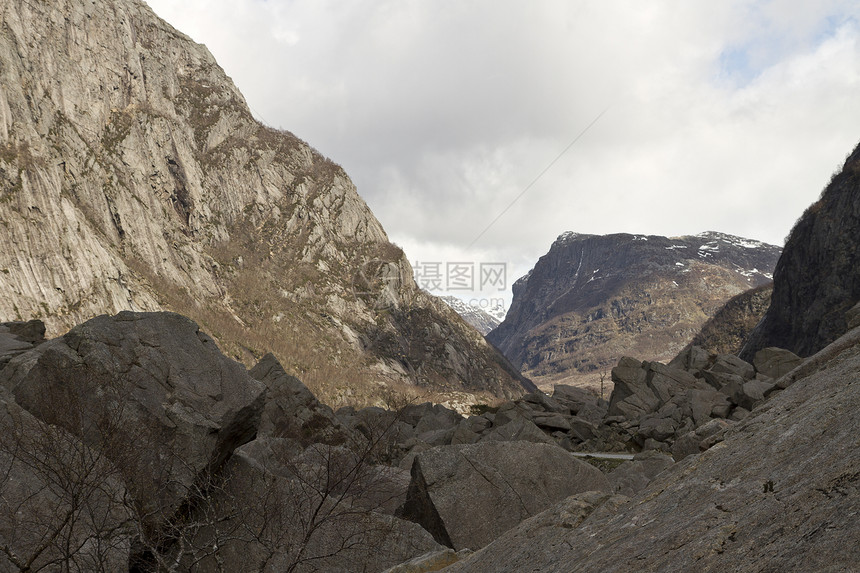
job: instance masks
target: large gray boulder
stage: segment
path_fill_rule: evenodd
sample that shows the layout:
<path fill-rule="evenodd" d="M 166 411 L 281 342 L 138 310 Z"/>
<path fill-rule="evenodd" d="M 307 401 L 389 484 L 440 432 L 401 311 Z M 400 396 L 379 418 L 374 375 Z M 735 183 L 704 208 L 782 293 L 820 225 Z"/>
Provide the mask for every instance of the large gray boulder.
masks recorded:
<path fill-rule="evenodd" d="M 253 442 L 238 450 L 225 467 L 223 485 L 214 492 L 206 504 L 197 505 L 193 514 L 195 521 L 208 525 L 190 533 L 184 555 L 177 555 L 186 571 L 293 571 L 297 573 L 351 573 L 357 571 L 380 571 L 429 552 L 444 549 L 419 525 L 372 509 L 373 504 L 385 505 L 376 496 L 387 488 L 389 477 L 380 474 L 381 468 L 367 464 L 361 457 L 340 447 L 316 444 L 296 458 L 290 449 L 280 450 L 284 439 L 274 439 L 274 443 L 256 449 Z"/>
<path fill-rule="evenodd" d="M 635 455 L 633 459 L 624 462 L 606 475 L 611 483 L 613 493 L 630 497 L 642 490 L 661 473 L 674 464 L 674 459 L 667 455 L 653 451 L 645 451 Z"/>
<path fill-rule="evenodd" d="M 40 421 L 18 406 L 4 388 L 0 388 L 0 516 L 0 571 L 120 571 L 127 568 L 131 543 L 133 512 L 127 501 L 126 491 L 116 467 L 97 450 L 91 448 L 62 428 Z"/>
<path fill-rule="evenodd" d="M 720 354 L 717 358 L 714 364 L 710 369 L 711 372 L 733 374 L 741 377 L 745 380 L 751 380 L 755 375 L 755 369 L 753 365 L 732 354 Z"/>
<path fill-rule="evenodd" d="M 672 360 L 667 364 L 671 368 L 681 369 L 693 373 L 697 373 L 710 367 L 713 363 L 716 357 L 711 355 L 708 351 L 697 345 L 691 345 L 687 347 Z"/>
<path fill-rule="evenodd" d="M 485 545 L 513 526 L 572 494 L 591 490 L 610 491 L 608 480 L 598 469 L 580 460 L 557 446 L 522 442 L 483 442 L 476 444 L 434 448 L 417 454 L 412 467 L 412 479 L 406 501 L 400 514 L 422 525 L 441 543 L 458 550 L 465 548 L 476 549 Z"/>
<path fill-rule="evenodd" d="M 778 379 L 792 370 L 803 362 L 802 358 L 787 350 L 774 347 L 769 347 L 756 352 L 753 362 L 756 372 L 764 375 L 774 380 Z"/>
<path fill-rule="evenodd" d="M 660 405 L 660 400 L 648 386 L 646 372 L 641 361 L 631 357 L 622 357 L 617 366 L 611 370 L 611 379 L 614 384 L 614 388 L 609 401 L 608 416 L 620 416 L 629 420 L 637 419 L 644 414 L 656 411 Z"/>
<path fill-rule="evenodd" d="M 554 439 L 544 432 L 539 428 L 530 420 L 520 416 L 515 416 L 509 419 L 505 419 L 504 425 L 497 425 L 486 431 L 481 436 L 480 441 L 485 442 L 502 441 L 506 442 L 519 441 L 523 441 L 553 445 L 555 444 Z"/>
<path fill-rule="evenodd" d="M 607 412 L 608 404 L 605 400 L 600 399 L 597 395 L 582 388 L 568 385 L 555 385 L 553 392 L 553 399 L 557 402 L 569 408 L 570 412 L 582 419 L 586 420 L 595 425 L 599 425 L 602 421 Z"/>
<path fill-rule="evenodd" d="M 600 491 L 591 491 L 573 495 L 542 512 L 524 521 L 518 526 L 509 530 L 483 549 L 464 558 L 444 569 L 445 573 L 458 573 L 543 572 L 547 553 L 565 545 L 572 532 L 590 517 L 594 518 L 614 514 L 629 501 L 628 497 Z M 577 571 L 576 564 L 571 564 L 567 571 Z M 592 545 L 601 542 L 593 539 Z"/>
<path fill-rule="evenodd" d="M 670 367 L 657 362 L 641 362 L 633 358 L 623 357 L 612 371 L 612 379 L 615 384 L 609 403 L 608 416 L 620 416 L 628 420 L 636 420 L 645 415 L 655 412 L 678 396 L 692 389 L 706 389 L 710 387 L 685 370 Z"/>
<path fill-rule="evenodd" d="M 27 351 L 44 342 L 45 326 L 41 320 L 29 320 L 31 321 L 8 322 L 0 323 L 0 371 L 14 357 Z"/>
<path fill-rule="evenodd" d="M 15 359 L 2 371 L 2 382 L 21 406 L 43 421 L 63 427 L 89 445 L 99 449 L 118 467 L 144 524 L 144 544 L 159 545 L 162 525 L 176 519 L 177 511 L 208 487 L 209 481 L 237 447 L 255 438 L 265 397 L 265 386 L 250 377 L 243 366 L 223 356 L 211 338 L 199 330 L 196 323 L 177 314 L 120 312 L 117 316 L 99 316 Z"/>

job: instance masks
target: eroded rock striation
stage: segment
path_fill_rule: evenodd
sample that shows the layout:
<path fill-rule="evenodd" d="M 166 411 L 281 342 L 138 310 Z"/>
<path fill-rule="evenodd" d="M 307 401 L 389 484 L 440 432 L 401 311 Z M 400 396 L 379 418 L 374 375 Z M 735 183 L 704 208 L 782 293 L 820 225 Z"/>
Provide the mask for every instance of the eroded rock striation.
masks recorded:
<path fill-rule="evenodd" d="M 379 398 L 380 393 L 452 391 L 512 397 L 522 393 L 524 380 L 449 307 L 418 289 L 403 251 L 393 245 L 342 169 L 293 135 L 261 125 L 252 116 L 241 94 L 207 50 L 165 23 L 138 0 L 35 2 L 6 0 L 0 1 L 0 61 L 0 218 L 4 223 L 0 259 L 0 320 L 42 319 L 52 337 L 97 314 L 168 309 L 193 317 L 213 335 L 228 354 L 251 366 L 269 350 L 286 360 L 284 365 L 330 403 L 365 403 Z"/>

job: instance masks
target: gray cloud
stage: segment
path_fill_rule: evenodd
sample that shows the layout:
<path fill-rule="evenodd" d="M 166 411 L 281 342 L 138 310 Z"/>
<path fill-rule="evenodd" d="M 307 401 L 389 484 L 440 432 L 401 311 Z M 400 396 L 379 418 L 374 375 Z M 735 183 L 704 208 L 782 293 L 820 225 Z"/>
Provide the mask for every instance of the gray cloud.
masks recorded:
<path fill-rule="evenodd" d="M 594 233 L 631 232 L 676 235 L 715 229 L 779 244 L 803 209 L 812 202 L 860 136 L 860 6 L 848 1 L 624 2 L 485 0 L 359 0 L 344 2 L 313 0 L 151 0 L 154 11 L 211 49 L 260 117 L 272 125 L 289 129 L 344 166 L 394 241 L 405 247 L 412 260 L 499 260 L 509 262 L 512 276 L 524 273 L 559 233 L 569 230 Z M 466 246 L 607 105 L 608 113 L 467 253 Z"/>

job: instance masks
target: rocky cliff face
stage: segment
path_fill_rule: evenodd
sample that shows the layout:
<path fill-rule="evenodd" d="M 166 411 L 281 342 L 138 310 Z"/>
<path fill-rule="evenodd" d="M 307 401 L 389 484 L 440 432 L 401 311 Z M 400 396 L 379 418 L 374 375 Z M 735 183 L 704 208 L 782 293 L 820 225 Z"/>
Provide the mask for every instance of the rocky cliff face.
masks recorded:
<path fill-rule="evenodd" d="M 783 347 L 803 356 L 811 355 L 834 340 L 847 330 L 846 312 L 860 301 L 860 254 L 857 247 L 860 234 L 860 145 L 846 159 L 841 171 L 836 173 L 818 201 L 809 207 L 797 222 L 788 239 L 774 274 L 774 289 L 769 310 L 750 338 L 741 356 L 751 356 L 758 349 L 769 346 Z"/>
<path fill-rule="evenodd" d="M 512 362 L 538 383 L 567 382 L 590 382 L 613 366 L 621 355 L 643 356 L 655 360 L 669 360 L 697 333 L 704 322 L 730 297 L 769 281 L 780 252 L 779 247 L 725 234 L 711 232 L 693 236 L 673 238 L 624 234 L 601 236 L 567 233 L 559 237 L 530 273 L 514 284 L 512 305 L 503 323 L 487 336 Z"/>
<path fill-rule="evenodd" d="M 385 392 L 410 390 L 516 395 L 522 391 L 516 373 L 448 307 L 418 290 L 403 252 L 393 246 L 343 170 L 291 134 L 265 127 L 253 119 L 240 93 L 206 49 L 170 27 L 137 0 L 32 2 L 0 0 L 0 217 L 3 240 L 0 249 L 0 320 L 44 319 L 52 336 L 96 314 L 130 310 L 172 309 L 192 317 L 213 334 L 227 353 L 250 364 L 270 349 L 328 401 L 364 401 Z"/>

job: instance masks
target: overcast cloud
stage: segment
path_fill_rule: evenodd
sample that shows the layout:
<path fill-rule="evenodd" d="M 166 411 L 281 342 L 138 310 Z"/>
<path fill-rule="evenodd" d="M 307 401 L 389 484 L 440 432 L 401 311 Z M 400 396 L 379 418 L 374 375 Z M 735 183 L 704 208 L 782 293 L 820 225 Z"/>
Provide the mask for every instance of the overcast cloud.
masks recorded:
<path fill-rule="evenodd" d="M 860 138 L 860 3 L 853 1 L 688 1 L 634 2 L 532 0 L 150 0 L 156 13 L 209 49 L 240 88 L 258 119 L 291 131 L 344 167 L 394 242 L 402 246 L 412 262 L 507 262 L 509 283 L 527 271 L 562 231 L 680 235 L 715 230 L 780 244 L 799 215 L 813 201 Z M 470 248 L 472 241 L 603 111 L 603 116 Z"/>

